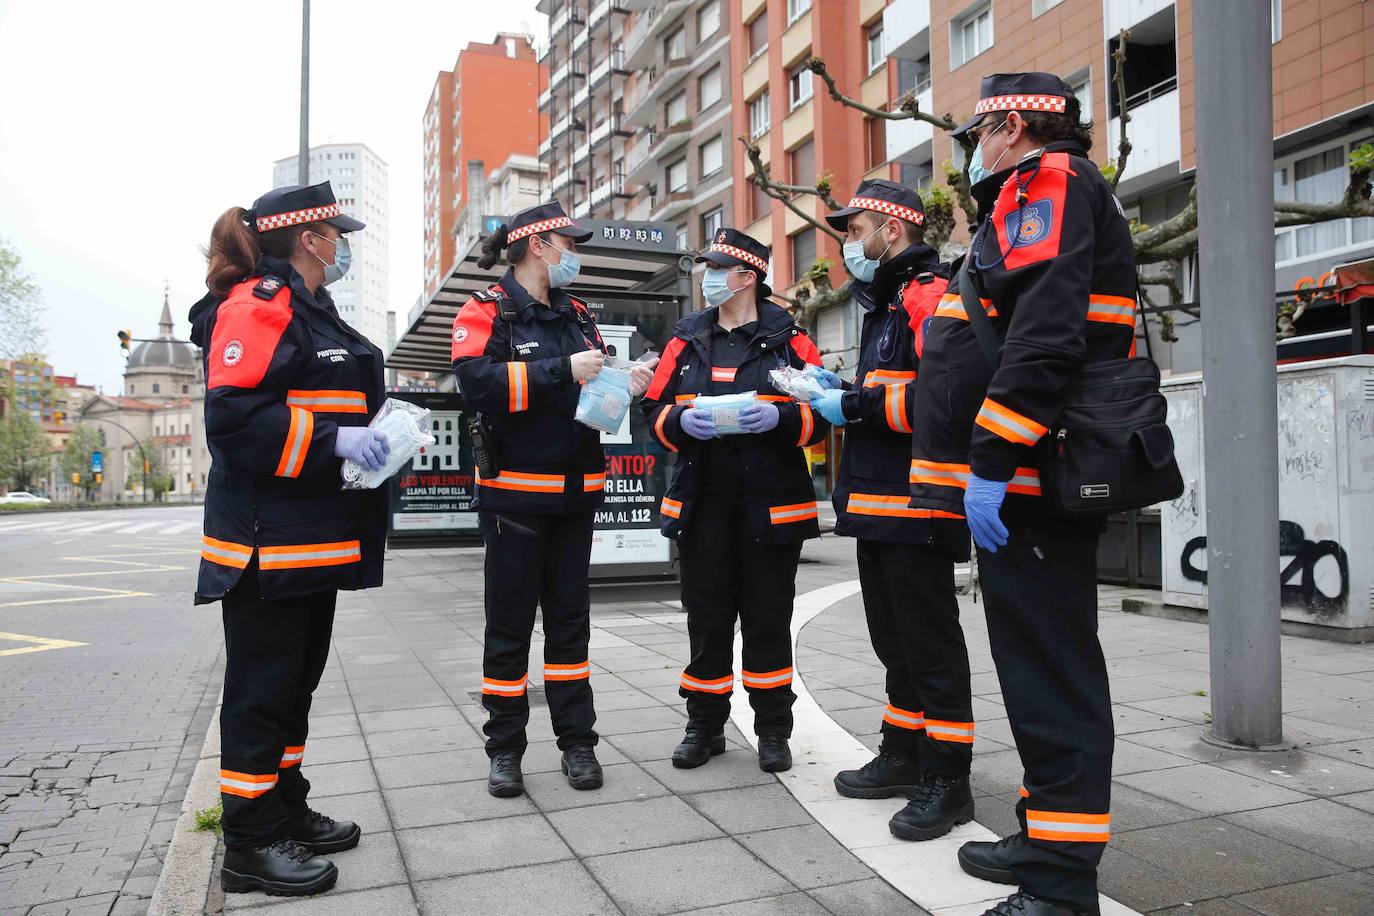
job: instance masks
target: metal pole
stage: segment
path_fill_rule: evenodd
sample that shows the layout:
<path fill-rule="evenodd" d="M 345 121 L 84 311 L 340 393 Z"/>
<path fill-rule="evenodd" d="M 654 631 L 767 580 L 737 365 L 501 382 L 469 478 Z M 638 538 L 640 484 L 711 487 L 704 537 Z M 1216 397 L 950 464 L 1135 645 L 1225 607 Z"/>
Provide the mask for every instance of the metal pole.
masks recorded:
<path fill-rule="evenodd" d="M 304 186 L 310 184 L 309 167 L 309 48 L 310 26 L 310 0 L 302 0 L 301 73 L 300 118 L 298 164 L 298 184 Z"/>
<path fill-rule="evenodd" d="M 1252 748 L 1278 745 L 1282 739 L 1279 576 L 1276 354 L 1274 308 L 1271 5 L 1269 0 L 1211 0 L 1193 3 L 1201 303 L 1212 723 L 1211 740 Z"/>

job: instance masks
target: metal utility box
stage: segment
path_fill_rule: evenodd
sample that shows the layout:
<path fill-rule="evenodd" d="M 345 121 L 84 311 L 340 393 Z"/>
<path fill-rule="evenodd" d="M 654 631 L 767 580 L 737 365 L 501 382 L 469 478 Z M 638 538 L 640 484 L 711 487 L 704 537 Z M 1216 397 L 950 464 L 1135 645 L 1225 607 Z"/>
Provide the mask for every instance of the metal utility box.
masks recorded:
<path fill-rule="evenodd" d="M 1278 413 L 1280 552 L 1274 572 L 1255 570 L 1256 575 L 1279 574 L 1283 620 L 1346 630 L 1374 628 L 1374 356 L 1358 356 L 1278 366 Z M 1206 609 L 1207 603 L 1207 535 L 1203 449 L 1203 385 L 1199 374 L 1166 379 L 1163 386 L 1185 491 L 1178 499 L 1162 506 L 1163 585 L 1165 603 Z"/>

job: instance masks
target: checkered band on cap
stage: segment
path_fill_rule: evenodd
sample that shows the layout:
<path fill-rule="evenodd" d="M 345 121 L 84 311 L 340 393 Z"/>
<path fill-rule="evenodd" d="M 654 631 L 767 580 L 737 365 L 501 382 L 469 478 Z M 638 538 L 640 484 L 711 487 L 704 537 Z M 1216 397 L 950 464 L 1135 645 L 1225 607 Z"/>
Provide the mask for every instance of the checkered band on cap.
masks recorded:
<path fill-rule="evenodd" d="M 897 203 L 880 199 L 865 197 L 853 197 L 849 202 L 848 207 L 866 209 L 897 217 L 917 225 L 923 225 L 924 219 L 924 213 Z"/>
<path fill-rule="evenodd" d="M 708 251 L 724 254 L 738 259 L 766 273 L 768 268 L 766 260 L 743 249 L 723 243 L 714 243 Z"/>
<path fill-rule="evenodd" d="M 979 115 L 989 112 L 1019 110 L 1044 111 L 1064 113 L 1066 109 L 1066 98 L 1061 96 L 1045 95 L 1004 95 L 981 99 L 976 103 L 974 114 Z"/>
<path fill-rule="evenodd" d="M 529 236 L 570 226 L 573 224 L 571 218 L 564 216 L 559 216 L 534 222 L 509 231 L 507 238 L 507 245 Z"/>
<path fill-rule="evenodd" d="M 330 219 L 342 215 L 342 210 L 338 202 L 333 204 L 259 217 L 255 220 L 258 233 L 264 232 L 304 223 Z"/>

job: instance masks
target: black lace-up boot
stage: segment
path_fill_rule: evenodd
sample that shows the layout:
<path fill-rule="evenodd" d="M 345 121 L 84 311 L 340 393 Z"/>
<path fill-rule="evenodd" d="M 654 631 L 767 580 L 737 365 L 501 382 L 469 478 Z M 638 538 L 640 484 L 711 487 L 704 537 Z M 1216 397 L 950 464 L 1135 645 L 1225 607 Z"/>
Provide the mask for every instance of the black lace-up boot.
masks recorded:
<path fill-rule="evenodd" d="M 901 795 L 909 798 L 916 792 L 922 774 L 916 758 L 894 753 L 880 749 L 878 755 L 859 769 L 842 771 L 835 776 L 834 784 L 838 793 L 849 798 L 878 799 Z"/>
<path fill-rule="evenodd" d="M 890 820 L 889 825 L 892 835 L 902 839 L 917 841 L 928 840 L 947 834 L 953 827 L 971 821 L 974 816 L 974 804 L 967 777 L 947 777 L 934 774 L 925 774 L 908 804 Z"/>
<path fill-rule="evenodd" d="M 674 750 L 672 756 L 673 767 L 687 769 L 694 768 L 704 765 L 714 756 L 725 752 L 727 746 L 723 734 L 713 734 L 703 729 L 689 725 L 683 739 Z"/>
<path fill-rule="evenodd" d="M 522 753 L 517 751 L 501 751 L 491 757 L 488 790 L 492 796 L 503 798 L 521 796 L 524 792 L 523 775 L 521 769 Z"/>
<path fill-rule="evenodd" d="M 333 853 L 351 849 L 358 845 L 361 834 L 360 826 L 352 822 L 336 820 L 313 810 L 308 810 L 287 823 L 286 830 L 287 837 L 305 847 L 315 854 Z"/>
<path fill-rule="evenodd" d="M 315 856 L 307 847 L 293 840 L 283 838 L 260 846 L 226 850 L 221 876 L 223 890 L 227 893 L 240 893 L 260 890 L 271 896 L 301 896 L 319 893 L 333 886 L 339 877 L 336 867 L 329 860 Z"/>

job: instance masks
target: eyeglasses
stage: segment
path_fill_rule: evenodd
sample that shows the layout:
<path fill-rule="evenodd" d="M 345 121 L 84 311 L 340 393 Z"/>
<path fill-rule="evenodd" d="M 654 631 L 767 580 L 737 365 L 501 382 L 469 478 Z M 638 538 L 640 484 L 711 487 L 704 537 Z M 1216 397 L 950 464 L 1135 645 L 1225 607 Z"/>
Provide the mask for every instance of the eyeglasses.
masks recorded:
<path fill-rule="evenodd" d="M 985 122 L 968 130 L 967 135 L 974 146 L 993 133 L 1007 123 L 1007 119 L 1005 118 L 994 126 L 989 122 Z"/>

